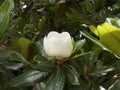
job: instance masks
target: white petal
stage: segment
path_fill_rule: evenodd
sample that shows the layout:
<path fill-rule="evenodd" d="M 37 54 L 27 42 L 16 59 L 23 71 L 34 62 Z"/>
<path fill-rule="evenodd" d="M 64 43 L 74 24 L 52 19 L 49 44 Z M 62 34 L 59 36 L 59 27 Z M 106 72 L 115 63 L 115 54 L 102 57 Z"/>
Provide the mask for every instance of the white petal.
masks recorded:
<path fill-rule="evenodd" d="M 63 46 L 66 46 L 66 54 L 68 51 L 68 56 L 70 56 L 70 54 L 71 54 L 73 49 L 72 40 L 70 34 L 66 32 L 63 32 L 62 38 L 64 34 L 64 40 L 63 40 L 65 45 Z"/>
<path fill-rule="evenodd" d="M 56 51 L 56 46 L 55 48 L 56 44 L 56 40 L 57 41 L 59 40 L 55 37 L 53 37 L 47 38 L 49 37 L 44 37 L 44 49 L 46 53 L 50 56 L 55 56 L 57 52 Z"/>
<path fill-rule="evenodd" d="M 73 48 L 72 41 L 69 33 L 65 32 L 64 32 L 60 34 L 56 32 L 53 31 L 49 33 L 47 37 L 44 37 L 44 49 L 46 53 L 50 56 L 63 57 L 63 58 L 68 57 L 71 55 Z"/>
<path fill-rule="evenodd" d="M 61 47 L 61 53 L 60 53 L 62 57 L 69 57 L 71 55 L 73 48 L 71 37 L 69 33 L 67 32 L 63 32 L 60 34 L 61 42 L 62 40 Z"/>
<path fill-rule="evenodd" d="M 55 37 L 59 37 L 59 33 L 55 31 L 51 31 L 50 34 L 49 32 L 47 38 Z"/>
<path fill-rule="evenodd" d="M 61 56 L 65 57 L 69 57 L 71 55 L 73 48 L 73 46 L 71 42 L 69 41 L 71 40 L 64 40 L 62 44 L 61 42 L 62 45 L 61 46 L 62 50 L 61 48 L 62 51 Z"/>
<path fill-rule="evenodd" d="M 64 39 L 71 39 L 71 37 L 69 33 L 67 32 L 62 32 L 60 35 L 61 38 Z"/>
<path fill-rule="evenodd" d="M 102 86 L 99 86 L 100 90 L 104 90 L 106 89 Z"/>

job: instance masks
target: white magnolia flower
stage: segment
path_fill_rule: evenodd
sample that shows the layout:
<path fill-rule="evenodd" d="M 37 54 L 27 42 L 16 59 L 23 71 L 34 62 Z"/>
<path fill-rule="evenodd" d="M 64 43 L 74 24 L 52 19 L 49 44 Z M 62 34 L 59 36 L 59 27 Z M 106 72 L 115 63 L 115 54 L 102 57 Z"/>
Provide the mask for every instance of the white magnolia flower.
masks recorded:
<path fill-rule="evenodd" d="M 52 31 L 48 34 L 47 38 L 45 35 L 43 45 L 44 45 L 44 49 L 48 56 L 52 56 L 58 58 L 65 58 L 70 56 L 72 52 L 73 48 L 71 37 L 69 33 L 68 32 L 64 32 L 60 33 L 53 31 Z"/>

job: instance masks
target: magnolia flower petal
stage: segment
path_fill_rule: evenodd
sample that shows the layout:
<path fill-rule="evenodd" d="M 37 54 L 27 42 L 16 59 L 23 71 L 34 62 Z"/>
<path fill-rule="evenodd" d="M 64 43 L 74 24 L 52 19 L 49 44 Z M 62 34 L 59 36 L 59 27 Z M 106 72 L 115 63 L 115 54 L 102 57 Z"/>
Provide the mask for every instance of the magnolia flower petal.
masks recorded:
<path fill-rule="evenodd" d="M 54 31 L 52 31 L 49 33 L 48 34 L 47 38 L 55 37 L 59 37 L 59 33 Z"/>
<path fill-rule="evenodd" d="M 61 47 L 62 47 L 61 51 L 62 50 L 61 56 L 68 57 L 71 55 L 73 48 L 72 41 L 70 35 L 67 33 L 62 34 L 66 37 L 60 40 L 62 40 Z M 63 37 L 63 36 L 62 35 L 62 37 Z"/>
<path fill-rule="evenodd" d="M 73 49 L 73 48 L 72 44 L 67 41 L 63 41 L 65 42 L 61 43 L 61 50 L 60 48 L 61 51 L 60 56 L 65 57 L 69 57 L 70 56 Z"/>
<path fill-rule="evenodd" d="M 66 40 L 64 39 L 71 40 L 71 37 L 69 33 L 67 32 L 61 32 L 63 33 L 59 34 L 61 39 Z"/>
<path fill-rule="evenodd" d="M 44 46 L 44 49 L 46 53 L 50 56 L 53 56 L 63 58 L 69 57 L 71 55 L 73 48 L 72 41 L 70 36 L 69 33 L 65 32 L 64 32 L 60 34 L 54 31 L 53 31 L 49 33 L 47 37 L 44 37 L 44 44 L 43 42 Z"/>
<path fill-rule="evenodd" d="M 59 52 L 59 48 L 58 48 L 60 44 L 59 41 L 61 40 L 57 40 L 60 38 L 51 37 L 53 38 L 48 38 L 44 39 L 44 48 L 46 52 L 49 56 L 56 56 Z"/>
<path fill-rule="evenodd" d="M 61 32 L 61 37 L 63 40 L 65 44 L 64 46 L 67 46 L 68 50 L 72 52 L 73 48 L 72 41 L 70 34 L 67 32 L 63 32 L 62 34 Z"/>

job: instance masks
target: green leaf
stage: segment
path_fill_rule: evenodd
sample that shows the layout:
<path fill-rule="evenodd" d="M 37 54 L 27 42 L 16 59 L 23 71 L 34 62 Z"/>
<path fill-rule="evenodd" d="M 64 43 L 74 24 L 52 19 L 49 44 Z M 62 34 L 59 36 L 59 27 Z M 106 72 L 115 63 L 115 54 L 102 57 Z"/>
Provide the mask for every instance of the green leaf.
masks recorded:
<path fill-rule="evenodd" d="M 43 27 L 44 26 L 46 21 L 46 17 L 44 16 L 42 16 L 41 19 L 38 24 L 38 27 L 41 31 Z"/>
<path fill-rule="evenodd" d="M 0 90 L 15 90 L 11 88 L 10 89 L 9 83 L 8 83 L 11 78 L 13 78 L 13 74 L 11 72 L 1 65 L 0 66 Z M 1 62 L 1 64 L 2 64 L 2 63 Z"/>
<path fill-rule="evenodd" d="M 22 55 L 17 52 L 9 50 L 5 50 L 7 51 L 0 51 L 0 60 L 2 60 L 3 62 L 3 60 L 16 61 L 17 62 L 28 63 Z"/>
<path fill-rule="evenodd" d="M 1 62 L 0 65 L 4 66 L 6 69 L 14 70 L 18 70 L 19 68 L 23 67 L 23 63 L 13 62 L 5 60 L 6 61 Z"/>
<path fill-rule="evenodd" d="M 77 54 L 74 56 L 69 59 L 75 59 L 79 57 L 87 55 L 91 53 L 92 52 L 85 52 L 87 53 L 83 53 Z"/>
<path fill-rule="evenodd" d="M 40 62 L 36 65 L 37 64 L 34 65 L 33 63 L 32 67 L 35 69 L 42 71 L 49 72 L 53 72 L 56 68 L 55 64 L 50 61 L 38 61 Z"/>
<path fill-rule="evenodd" d="M 90 64 L 89 62 L 90 68 L 90 70 L 95 70 L 96 68 L 96 67 L 95 63 L 99 61 L 98 58 L 99 60 L 99 56 L 100 56 L 102 51 L 103 51 L 101 47 L 97 46 L 94 46 L 91 51 L 92 53 L 91 52 L 89 56 Z M 109 61 L 110 61 L 110 60 L 109 59 Z"/>
<path fill-rule="evenodd" d="M 38 0 L 40 4 L 41 3 L 48 3 L 46 4 L 51 3 L 55 3 L 57 1 L 55 0 Z"/>
<path fill-rule="evenodd" d="M 107 16 L 107 11 L 105 9 L 101 9 L 99 13 L 100 18 L 103 20 L 105 20 Z"/>
<path fill-rule="evenodd" d="M 65 0 L 61 0 L 57 2 L 55 6 L 55 23 L 56 25 L 62 20 L 65 18 L 65 12 L 69 9 L 67 3 L 67 1 Z"/>
<path fill-rule="evenodd" d="M 94 9 L 97 10 L 101 7 L 102 1 L 100 0 L 97 0 L 93 1 L 94 5 Z"/>
<path fill-rule="evenodd" d="M 35 12 L 33 13 L 31 13 L 29 19 L 30 23 L 35 25 L 36 26 L 38 24 L 39 18 L 38 14 Z"/>
<path fill-rule="evenodd" d="M 116 26 L 120 28 L 120 18 L 116 17 L 114 18 L 107 18 L 110 19 L 110 20 L 112 24 L 112 25 Z"/>
<path fill-rule="evenodd" d="M 81 20 L 80 17 L 79 13 L 78 12 L 70 13 L 67 12 L 65 13 L 68 19 L 74 22 L 77 22 Z"/>
<path fill-rule="evenodd" d="M 44 50 L 43 45 L 43 40 L 40 40 L 35 43 L 36 49 L 39 55 L 40 53 L 41 57 L 42 58 L 48 59 L 48 57 Z"/>
<path fill-rule="evenodd" d="M 70 65 L 64 65 L 65 75 L 66 73 L 67 79 L 72 85 L 79 85 L 79 79 L 78 81 L 79 75 L 74 67 Z"/>
<path fill-rule="evenodd" d="M 80 40 L 76 42 L 75 43 L 73 51 L 73 53 L 75 53 L 81 49 L 85 43 L 87 41 L 84 39 L 82 40 Z"/>
<path fill-rule="evenodd" d="M 97 59 L 101 53 L 102 51 L 102 49 L 100 47 L 96 46 L 94 46 L 91 51 L 93 53 L 90 53 L 90 55 L 89 59 L 92 61 L 97 60 Z"/>
<path fill-rule="evenodd" d="M 89 39 L 93 42 L 101 47 L 105 50 L 110 51 L 102 44 L 101 43 L 101 42 L 95 38 L 86 31 L 85 30 L 83 31 L 84 30 L 80 31 L 82 35 L 83 35 Z"/>
<path fill-rule="evenodd" d="M 108 90 L 120 90 L 120 80 L 116 80 L 109 88 Z"/>
<path fill-rule="evenodd" d="M 81 90 L 89 90 L 89 81 L 87 81 L 84 77 L 80 76 L 82 77 L 79 77 L 80 86 Z M 95 88 L 95 90 L 96 90 L 96 89 Z"/>
<path fill-rule="evenodd" d="M 120 2 L 116 2 L 118 3 L 113 4 L 113 7 L 117 9 L 119 9 L 120 7 Z"/>
<path fill-rule="evenodd" d="M 65 75 L 64 71 L 60 68 L 58 67 L 57 71 L 50 76 L 47 82 L 47 86 L 46 90 L 63 90 L 65 83 Z"/>
<path fill-rule="evenodd" d="M 28 71 L 19 76 L 15 77 L 16 78 L 11 79 L 10 84 L 12 87 L 24 87 L 33 85 L 40 82 L 45 79 L 48 75 L 48 73 L 46 72 L 44 72 L 33 70 L 29 71 Z"/>
<path fill-rule="evenodd" d="M 106 75 L 110 72 L 114 71 L 116 69 L 112 67 L 109 67 L 105 68 L 107 67 L 102 67 L 98 69 L 92 73 L 89 74 L 92 75 L 94 78 L 95 76 L 98 77 L 105 76 Z"/>
<path fill-rule="evenodd" d="M 0 7 L 0 41 L 2 39 L 4 34 L 5 34 L 7 26 L 8 26 L 10 15 L 10 13 L 14 6 L 14 4 L 13 0 L 5 0 L 1 6 Z"/>
<path fill-rule="evenodd" d="M 43 45 L 43 40 L 40 40 L 35 43 L 36 47 L 38 53 L 41 54 L 44 52 Z"/>

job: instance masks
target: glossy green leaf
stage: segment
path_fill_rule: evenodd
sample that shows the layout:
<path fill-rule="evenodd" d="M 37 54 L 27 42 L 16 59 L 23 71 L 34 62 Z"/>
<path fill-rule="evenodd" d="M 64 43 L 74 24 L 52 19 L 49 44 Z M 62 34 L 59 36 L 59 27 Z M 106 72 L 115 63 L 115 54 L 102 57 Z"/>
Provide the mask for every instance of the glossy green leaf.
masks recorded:
<path fill-rule="evenodd" d="M 8 60 L 12 62 L 13 61 L 25 63 L 28 63 L 23 56 L 19 53 L 14 51 L 8 50 L 4 51 L 0 51 L 0 59 L 1 61 L 6 60 Z"/>
<path fill-rule="evenodd" d="M 116 69 L 112 67 L 106 67 L 108 68 L 104 67 L 102 67 L 98 69 L 94 72 L 92 73 L 90 73 L 90 75 L 98 77 L 104 76 L 108 74 L 110 72 L 114 71 Z"/>
<path fill-rule="evenodd" d="M 48 73 L 46 72 L 44 72 L 33 70 L 29 71 L 28 71 L 19 76 L 15 77 L 16 78 L 11 79 L 10 84 L 12 87 L 24 87 L 33 85 L 40 82 L 45 79 L 48 75 Z"/>
<path fill-rule="evenodd" d="M 36 47 L 38 53 L 41 54 L 44 52 L 43 45 L 43 40 L 40 40 L 35 43 Z"/>
<path fill-rule="evenodd" d="M 38 54 L 40 54 L 42 59 L 45 58 L 43 59 L 48 59 L 48 57 L 44 50 L 43 44 L 43 40 L 40 40 L 35 43 L 36 49 Z"/>
<path fill-rule="evenodd" d="M 39 61 L 39 63 L 34 65 L 34 63 L 32 66 L 33 68 L 41 71 L 49 72 L 53 72 L 56 68 L 55 64 L 50 61 Z"/>
<path fill-rule="evenodd" d="M 74 56 L 69 59 L 75 59 L 80 57 L 83 56 L 90 54 L 92 52 L 85 52 L 87 53 L 83 53 L 77 54 Z"/>
<path fill-rule="evenodd" d="M 12 88 L 9 84 L 9 80 L 14 77 L 13 73 L 12 73 L 7 69 L 3 66 L 1 64 L 3 63 L 0 63 L 0 90 L 14 90 L 14 88 Z M 21 89 L 17 89 L 15 90 L 19 90 Z"/>
<path fill-rule="evenodd" d="M 23 67 L 23 63 L 13 62 L 5 60 L 6 61 L 1 62 L 0 65 L 4 66 L 6 69 L 15 70 L 17 70 Z"/>
<path fill-rule="evenodd" d="M 100 47 L 96 46 L 94 47 L 93 47 L 91 51 L 93 52 L 91 54 L 90 52 L 90 57 L 89 57 L 91 61 L 97 60 L 97 59 L 101 53 L 102 51 L 102 49 Z"/>
<path fill-rule="evenodd" d="M 64 65 L 65 75 L 66 73 L 67 79 L 72 85 L 79 85 L 79 79 L 78 81 L 79 75 L 74 67 L 70 65 Z"/>
<path fill-rule="evenodd" d="M 108 90 L 120 90 L 120 80 L 116 80 L 109 88 Z"/>
<path fill-rule="evenodd" d="M 65 83 L 65 75 L 64 71 L 60 68 L 58 68 L 57 71 L 50 76 L 47 82 L 47 86 L 46 90 L 63 90 Z"/>
<path fill-rule="evenodd" d="M 47 61 L 47 59 L 41 55 L 39 54 L 40 55 L 35 55 L 33 59 L 33 61 L 38 62 L 38 63 L 42 61 Z"/>
<path fill-rule="evenodd" d="M 93 42 L 101 47 L 105 50 L 108 50 L 104 45 L 100 43 L 100 41 L 95 38 L 86 31 L 80 31 L 82 35 L 83 35 L 89 39 Z"/>
<path fill-rule="evenodd" d="M 0 76 L 0 89 L 3 90 L 1 89 L 6 90 L 7 87 L 5 86 L 8 86 L 8 83 L 7 83 L 10 77 L 11 79 L 12 77 L 12 76 L 10 72 L 8 72 L 10 71 L 6 72 L 6 69 L 0 65 L 0 71 L 1 69 Z M 8 75 L 9 75 L 9 76 L 8 77 Z"/>
<path fill-rule="evenodd" d="M 17 70 L 23 67 L 23 63 L 19 63 L 11 62 L 3 62 L 2 64 L 6 69 L 13 70 Z"/>
<path fill-rule="evenodd" d="M 93 47 L 91 51 L 93 53 L 90 53 L 89 57 L 90 63 L 89 61 L 90 68 L 91 70 L 95 70 L 96 68 L 95 62 L 96 63 L 98 61 L 100 60 L 98 60 L 100 55 L 101 55 L 102 51 L 103 51 L 101 47 L 97 46 L 96 46 L 94 47 Z"/>
<path fill-rule="evenodd" d="M 8 26 L 10 15 L 10 13 L 14 6 L 14 4 L 13 0 L 5 0 L 0 7 L 0 39 L 2 39 L 4 34 L 5 34 L 7 26 Z"/>
<path fill-rule="evenodd" d="M 78 40 L 80 41 L 75 42 L 74 46 L 73 53 L 75 53 L 81 49 L 85 43 L 87 41 L 84 39 L 82 40 Z"/>

